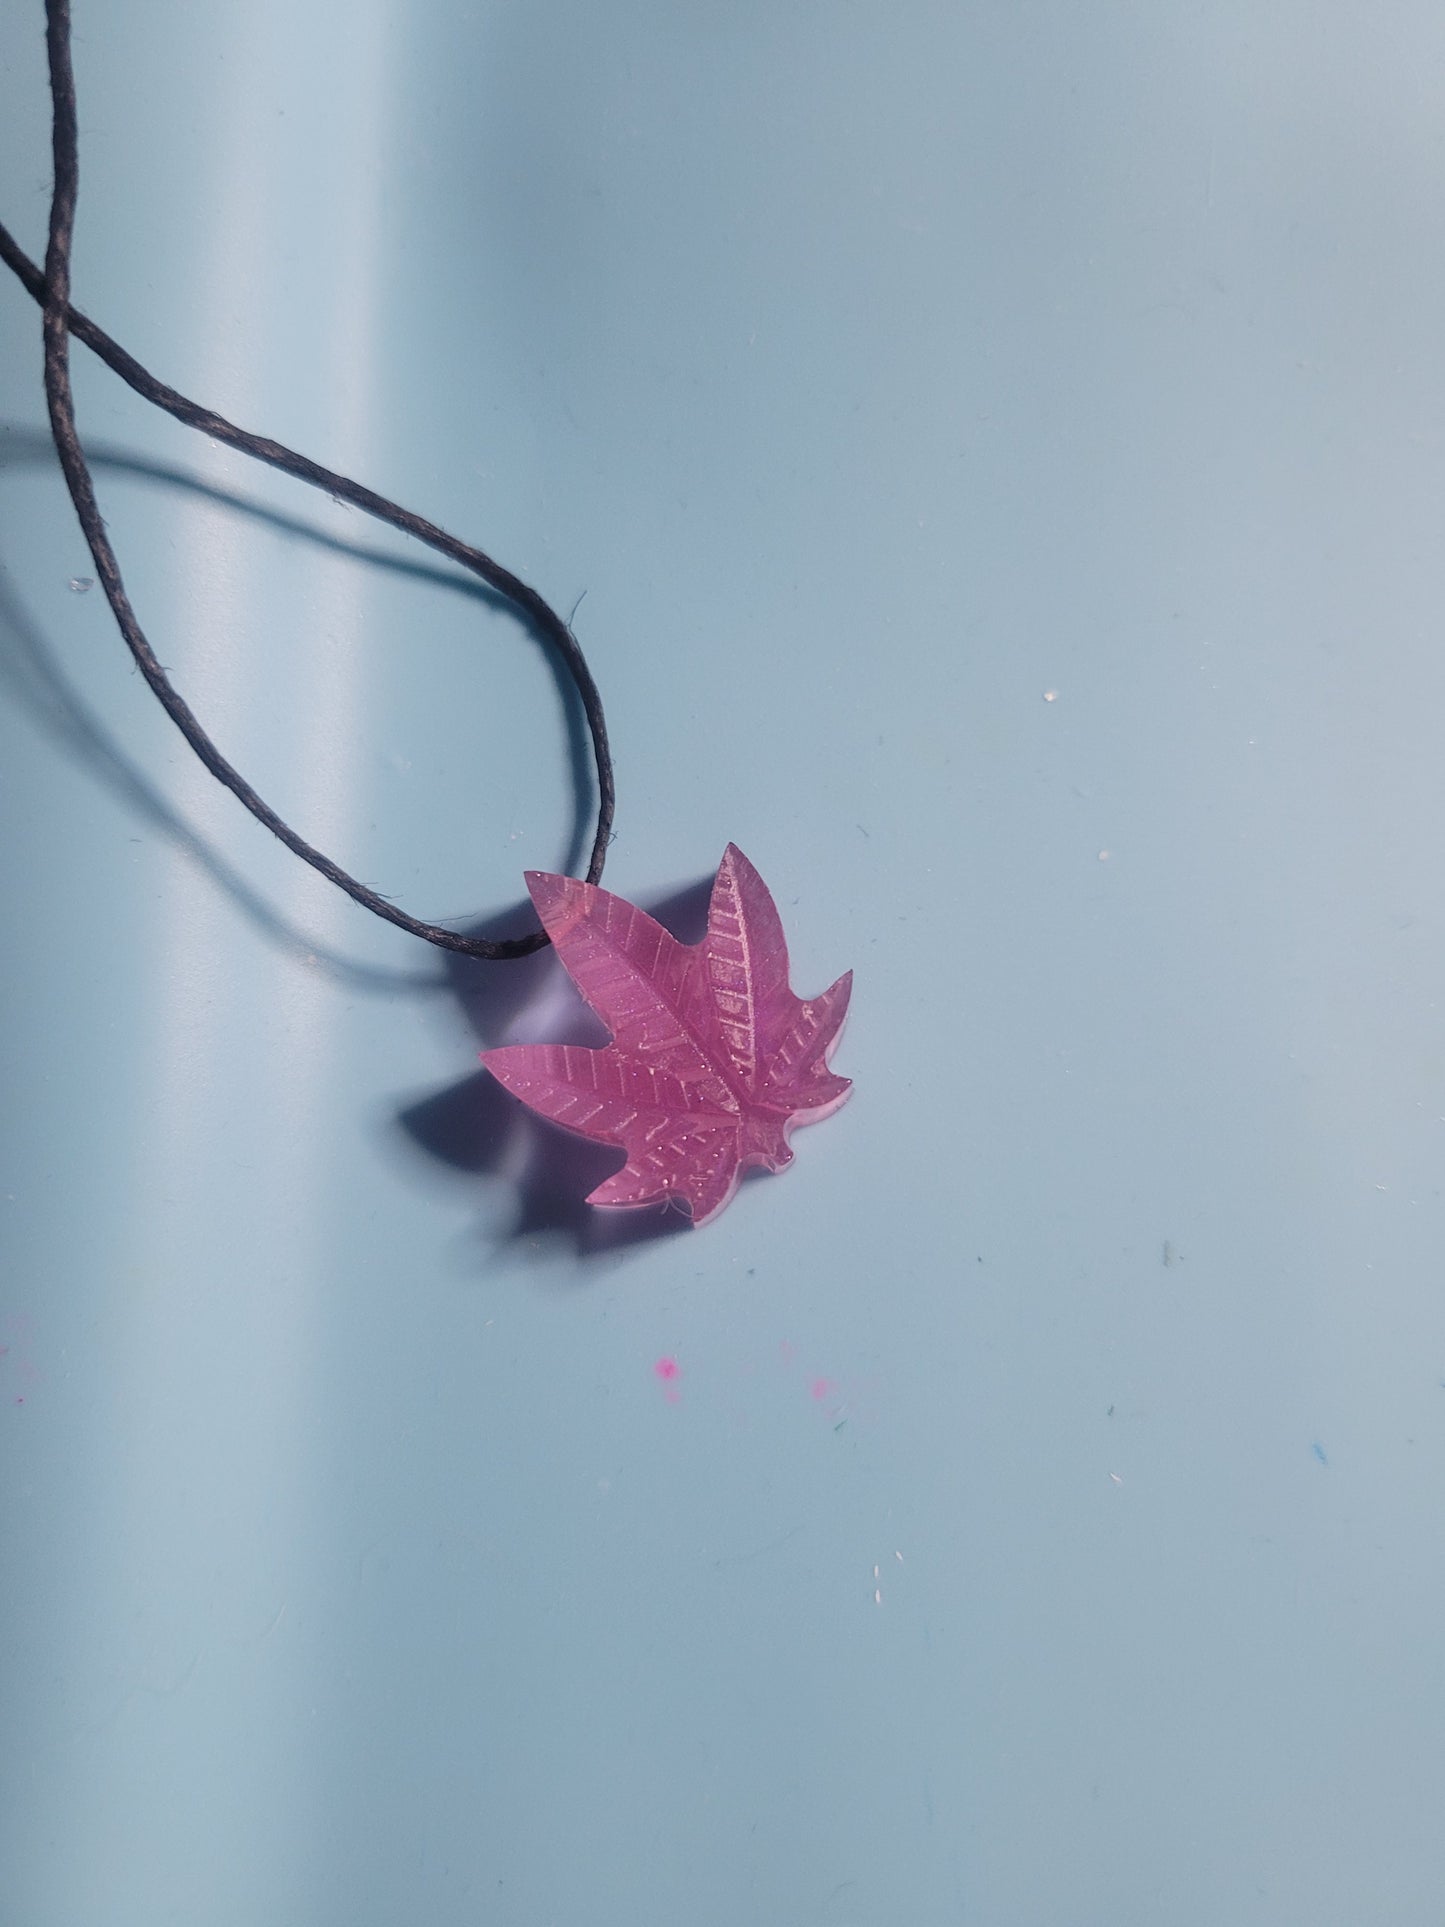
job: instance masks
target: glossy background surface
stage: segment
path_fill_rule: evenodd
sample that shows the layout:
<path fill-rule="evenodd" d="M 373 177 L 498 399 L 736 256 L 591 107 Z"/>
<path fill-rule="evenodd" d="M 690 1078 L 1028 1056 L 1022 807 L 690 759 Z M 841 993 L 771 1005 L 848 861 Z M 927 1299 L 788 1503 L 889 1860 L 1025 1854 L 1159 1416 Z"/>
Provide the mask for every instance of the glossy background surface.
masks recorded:
<path fill-rule="evenodd" d="M 802 992 L 856 968 L 847 1107 L 700 1235 L 599 1243 L 566 1207 L 575 1173 L 533 1166 L 475 1067 L 546 978 L 450 971 L 312 879 L 203 775 L 126 663 L 44 444 L 37 314 L 15 284 L 0 289 L 0 887 L 4 891 L 0 1341 L 0 1916 L 28 1927 L 400 1923 L 1070 1927 L 1438 1927 L 1444 1878 L 1445 1309 L 1440 1255 L 1445 1154 L 1445 555 L 1445 19 L 1434 6 L 669 4 L 77 4 L 83 179 L 75 299 L 167 380 L 475 538 L 570 610 L 608 700 L 622 800 L 608 883 L 646 904 L 690 888 L 736 839 L 779 896 Z M 567 714 L 527 635 L 376 528 L 156 418 L 77 351 L 78 407 L 119 554 L 157 648 L 224 747 L 298 827 L 423 915 L 498 916 L 575 838 Z M 5 218 L 39 252 L 49 172 L 39 9 L 0 16 L 0 168 Z"/>

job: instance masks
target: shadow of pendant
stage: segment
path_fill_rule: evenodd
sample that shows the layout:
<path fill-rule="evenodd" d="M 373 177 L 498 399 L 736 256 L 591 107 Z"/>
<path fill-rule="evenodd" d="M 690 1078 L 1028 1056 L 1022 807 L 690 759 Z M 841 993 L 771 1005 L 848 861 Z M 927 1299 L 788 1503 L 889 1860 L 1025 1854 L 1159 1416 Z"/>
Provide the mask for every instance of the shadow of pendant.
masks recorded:
<path fill-rule="evenodd" d="M 516 1191 L 517 1209 L 506 1243 L 552 1234 L 572 1245 L 579 1257 L 600 1256 L 690 1230 L 692 1221 L 683 1209 L 665 1205 L 620 1211 L 592 1207 L 585 1197 L 625 1161 L 622 1151 L 577 1137 L 532 1114 L 483 1069 L 442 1090 L 402 1108 L 396 1121 L 410 1141 L 430 1158 L 454 1170 L 496 1178 Z M 573 1044 L 596 1048 L 607 1041 L 607 1031 L 583 1001 L 551 948 L 519 960 L 493 965 L 448 953 L 445 966 L 450 987 L 481 1049 L 514 1042 Z M 683 943 L 697 942 L 705 930 L 712 876 L 644 907 Z M 468 933 L 488 937 L 516 934 L 531 906 L 522 904 L 471 928 Z"/>

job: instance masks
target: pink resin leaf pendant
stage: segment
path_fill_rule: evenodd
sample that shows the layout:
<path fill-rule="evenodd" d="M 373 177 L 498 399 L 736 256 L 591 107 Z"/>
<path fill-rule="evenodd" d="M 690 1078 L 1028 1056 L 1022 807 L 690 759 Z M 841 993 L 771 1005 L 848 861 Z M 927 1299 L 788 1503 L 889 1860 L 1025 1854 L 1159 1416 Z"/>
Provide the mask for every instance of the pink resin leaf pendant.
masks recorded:
<path fill-rule="evenodd" d="M 712 886 L 706 934 L 697 945 L 684 945 L 637 907 L 599 887 L 551 873 L 527 872 L 528 891 L 563 964 L 613 1038 L 605 1048 L 543 1044 L 501 1047 L 482 1053 L 482 1061 L 505 1088 L 541 1115 L 579 1135 L 626 1149 L 625 1165 L 590 1194 L 588 1203 L 609 1208 L 678 1202 L 700 1226 L 727 1205 L 745 1168 L 759 1164 L 776 1173 L 792 1161 L 788 1138 L 794 1124 L 817 1121 L 842 1105 L 852 1084 L 827 1068 L 850 999 L 851 971 L 813 1000 L 798 999 L 789 988 L 786 940 L 773 898 L 747 858 L 730 844 Z"/>

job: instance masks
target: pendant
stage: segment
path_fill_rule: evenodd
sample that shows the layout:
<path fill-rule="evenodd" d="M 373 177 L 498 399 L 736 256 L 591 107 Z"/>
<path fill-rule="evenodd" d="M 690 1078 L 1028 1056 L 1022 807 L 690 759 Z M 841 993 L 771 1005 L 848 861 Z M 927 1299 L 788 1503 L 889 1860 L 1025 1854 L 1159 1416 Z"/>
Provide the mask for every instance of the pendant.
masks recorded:
<path fill-rule="evenodd" d="M 644 911 L 602 888 L 564 876 L 529 871 L 526 880 L 534 905 L 563 965 L 613 1039 L 603 1049 L 557 1044 L 515 1045 L 484 1051 L 480 1060 L 505 1088 L 540 1115 L 580 1136 L 626 1150 L 626 1164 L 589 1194 L 588 1204 L 614 1208 L 676 1203 L 700 1226 L 723 1211 L 750 1165 L 778 1172 L 793 1160 L 788 1138 L 795 1125 L 819 1121 L 845 1102 L 852 1084 L 827 1068 L 850 1000 L 851 970 L 815 999 L 799 999 L 789 987 L 786 940 L 774 899 L 746 856 L 729 844 L 712 887 L 706 933 L 696 945 L 682 944 Z"/>

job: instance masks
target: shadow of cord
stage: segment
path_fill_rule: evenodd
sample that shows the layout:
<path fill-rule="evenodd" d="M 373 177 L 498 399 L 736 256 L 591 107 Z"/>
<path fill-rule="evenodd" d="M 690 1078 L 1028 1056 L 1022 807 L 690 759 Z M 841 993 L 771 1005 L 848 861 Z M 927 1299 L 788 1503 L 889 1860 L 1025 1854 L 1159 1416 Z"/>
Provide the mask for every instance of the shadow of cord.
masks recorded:
<path fill-rule="evenodd" d="M 68 681 L 56 656 L 0 566 L 0 680 L 51 739 L 153 829 L 184 851 L 245 914 L 262 935 L 288 954 L 304 957 L 350 988 L 378 993 L 438 991 L 447 981 L 440 973 L 399 971 L 361 964 L 313 941 L 289 922 L 196 832 L 110 737 Z M 463 573 L 338 537 L 309 523 L 180 469 L 103 445 L 88 451 L 93 466 L 183 491 L 246 516 L 285 535 L 409 579 L 451 590 L 518 620 L 537 646 L 552 678 L 564 716 L 572 807 L 572 828 L 558 868 L 575 871 L 586 847 L 591 815 L 591 782 L 585 717 L 576 692 L 553 650 L 509 601 Z M 51 441 L 40 432 L 0 423 L 0 468 L 58 467 Z M 517 935 L 517 911 L 510 911 L 500 921 L 499 935 Z"/>

